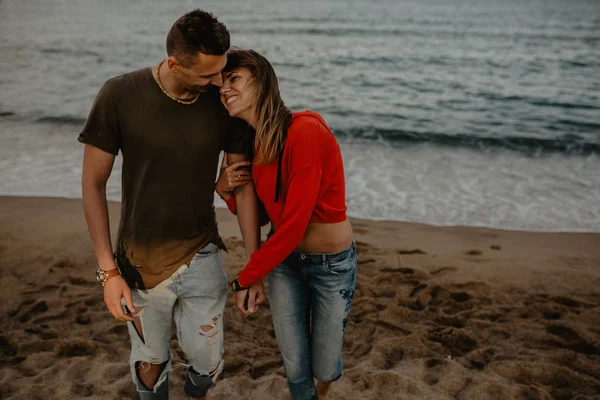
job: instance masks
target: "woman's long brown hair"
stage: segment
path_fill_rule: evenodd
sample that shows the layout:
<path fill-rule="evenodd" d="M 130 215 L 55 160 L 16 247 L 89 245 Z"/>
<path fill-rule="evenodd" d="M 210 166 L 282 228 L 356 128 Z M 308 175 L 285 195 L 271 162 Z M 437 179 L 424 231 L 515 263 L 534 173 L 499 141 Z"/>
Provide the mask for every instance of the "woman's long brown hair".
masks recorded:
<path fill-rule="evenodd" d="M 235 48 L 227 52 L 228 62 L 223 72 L 230 72 L 242 68 L 247 69 L 253 77 L 257 92 L 256 101 L 256 113 L 255 117 L 256 129 L 254 144 L 255 155 L 254 162 L 258 164 L 268 164 L 280 158 L 288 128 L 291 122 L 292 112 L 285 106 L 280 94 L 277 77 L 272 66 L 266 58 L 253 50 L 249 50 Z"/>

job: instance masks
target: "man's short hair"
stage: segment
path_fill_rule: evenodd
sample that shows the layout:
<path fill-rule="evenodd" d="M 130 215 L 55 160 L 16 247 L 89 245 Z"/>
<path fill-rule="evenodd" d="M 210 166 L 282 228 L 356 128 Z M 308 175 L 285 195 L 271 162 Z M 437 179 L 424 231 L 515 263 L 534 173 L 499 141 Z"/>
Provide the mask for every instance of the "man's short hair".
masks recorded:
<path fill-rule="evenodd" d="M 173 56 L 185 67 L 190 67 L 193 63 L 194 58 L 200 53 L 208 55 L 222 55 L 226 53 L 230 46 L 230 35 L 227 27 L 210 13 L 198 9 L 185 14 L 176 21 L 170 30 L 167 36 L 166 47 L 168 56 Z"/>

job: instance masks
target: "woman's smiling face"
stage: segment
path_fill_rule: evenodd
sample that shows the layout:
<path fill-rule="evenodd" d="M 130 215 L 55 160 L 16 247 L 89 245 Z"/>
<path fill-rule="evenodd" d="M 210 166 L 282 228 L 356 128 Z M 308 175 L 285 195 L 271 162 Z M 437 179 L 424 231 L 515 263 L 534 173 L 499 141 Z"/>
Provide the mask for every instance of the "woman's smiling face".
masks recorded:
<path fill-rule="evenodd" d="M 221 97 L 221 101 L 229 113 L 230 116 L 242 119 L 251 124 L 255 116 L 256 103 L 257 101 L 256 96 L 257 92 L 255 80 L 250 71 L 244 68 L 240 68 L 229 72 L 223 73 L 223 84 L 220 90 Z"/>

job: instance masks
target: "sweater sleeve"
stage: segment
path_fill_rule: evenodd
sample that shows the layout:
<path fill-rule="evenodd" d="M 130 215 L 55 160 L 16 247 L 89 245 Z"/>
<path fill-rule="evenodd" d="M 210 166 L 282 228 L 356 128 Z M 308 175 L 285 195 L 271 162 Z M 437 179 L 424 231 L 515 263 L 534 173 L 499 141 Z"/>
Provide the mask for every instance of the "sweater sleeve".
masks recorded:
<path fill-rule="evenodd" d="M 317 136 L 319 127 L 317 124 L 315 133 L 313 128 L 308 132 L 302 134 L 302 139 L 297 141 L 292 148 L 290 175 L 286 187 L 285 205 L 283 211 L 281 222 L 273 236 L 258 250 L 253 253 L 250 260 L 238 277 L 238 281 L 241 285 L 246 287 L 261 280 L 291 254 L 302 240 L 317 201 L 322 173 L 322 156 L 320 151 L 315 151 L 315 147 L 319 149 Z"/>

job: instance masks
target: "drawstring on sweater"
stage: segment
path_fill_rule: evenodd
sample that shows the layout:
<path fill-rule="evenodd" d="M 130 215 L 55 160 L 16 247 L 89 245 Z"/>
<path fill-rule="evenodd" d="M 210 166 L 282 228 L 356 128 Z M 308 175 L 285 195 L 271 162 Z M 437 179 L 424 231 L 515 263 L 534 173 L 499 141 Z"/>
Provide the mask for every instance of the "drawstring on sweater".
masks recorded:
<path fill-rule="evenodd" d="M 278 155 L 277 175 L 276 180 L 276 184 L 274 200 L 276 204 L 277 203 L 279 199 L 279 194 L 281 186 L 281 171 L 283 155 L 285 144 L 285 140 L 280 151 Z"/>
<path fill-rule="evenodd" d="M 291 116 L 284 131 L 282 139 L 282 143 L 281 148 L 278 154 L 277 166 L 276 185 L 274 198 L 274 202 L 278 204 L 280 189 L 281 191 L 282 161 L 285 147 L 285 143 L 287 136 L 289 127 L 291 124 Z"/>
<path fill-rule="evenodd" d="M 287 129 L 286 131 L 283 138 L 283 142 L 280 150 L 278 156 L 278 158 L 276 182 L 275 194 L 274 199 L 275 203 L 278 203 L 279 198 L 279 194 L 281 187 L 282 162 L 285 146 L 285 141 L 287 134 Z"/>

